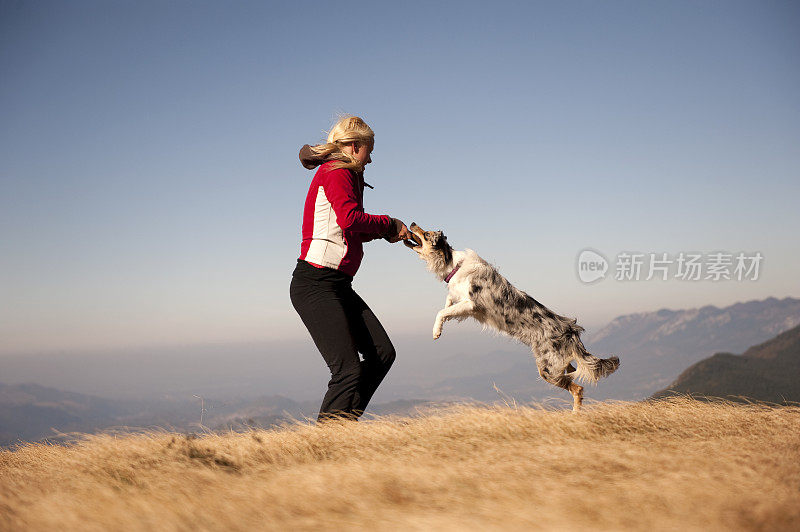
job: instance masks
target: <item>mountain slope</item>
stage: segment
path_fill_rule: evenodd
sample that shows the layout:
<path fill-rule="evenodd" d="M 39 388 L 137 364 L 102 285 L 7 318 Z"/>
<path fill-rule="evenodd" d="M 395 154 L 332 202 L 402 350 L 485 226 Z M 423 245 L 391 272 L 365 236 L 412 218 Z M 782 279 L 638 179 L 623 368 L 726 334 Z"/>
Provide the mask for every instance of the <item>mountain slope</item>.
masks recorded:
<path fill-rule="evenodd" d="M 605 357 L 611 354 L 621 357 L 622 366 L 608 381 L 601 381 L 596 391 L 589 395 L 595 398 L 642 399 L 670 384 L 687 367 L 718 352 L 739 352 L 800 324 L 800 299 L 790 298 L 778 299 L 771 297 L 764 300 L 738 303 L 724 308 L 709 306 L 685 310 L 673 310 L 663 309 L 656 312 L 620 316 L 595 334 L 587 335 L 584 342 L 588 349 L 598 356 Z"/>
<path fill-rule="evenodd" d="M 663 397 L 673 392 L 718 397 L 743 396 L 752 399 L 780 403 L 787 401 L 800 401 L 800 326 L 787 331 L 768 341 L 750 348 L 742 355 L 735 355 L 727 353 L 718 353 L 689 367 L 666 389 L 654 394 L 654 398 Z"/>
<path fill-rule="evenodd" d="M 235 400 L 218 400 L 214 398 L 204 398 L 202 404 L 199 396 L 163 396 L 147 400 L 117 400 L 65 391 L 33 384 L 0 384 L 0 447 L 9 446 L 25 441 L 48 439 L 55 442 L 68 439 L 71 432 L 88 433 L 118 427 L 159 427 L 167 430 L 194 431 L 209 429 L 223 431 L 265 428 L 308 417 L 315 418 L 319 402 L 297 402 L 279 395 L 265 396 Z M 370 414 L 412 414 L 419 408 L 428 405 L 427 401 L 410 399 L 370 405 Z M 201 406 L 203 422 L 200 426 Z"/>
<path fill-rule="evenodd" d="M 35 439 L 57 435 L 57 432 L 90 431 L 97 425 L 109 426 L 113 420 L 132 413 L 131 405 L 127 405 L 122 402 L 93 396 L 63 391 L 34 384 L 22 384 L 8 385 L 0 383 L 0 445 L 6 445 L 16 441 Z"/>

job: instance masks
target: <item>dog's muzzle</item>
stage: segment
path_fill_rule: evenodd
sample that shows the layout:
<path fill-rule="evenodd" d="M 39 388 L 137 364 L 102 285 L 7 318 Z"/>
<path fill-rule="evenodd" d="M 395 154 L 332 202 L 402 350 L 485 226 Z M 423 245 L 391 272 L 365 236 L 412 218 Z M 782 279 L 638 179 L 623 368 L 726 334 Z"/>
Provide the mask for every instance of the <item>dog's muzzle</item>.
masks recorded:
<path fill-rule="evenodd" d="M 412 249 L 417 247 L 421 247 L 422 243 L 418 236 L 414 234 L 412 234 L 411 240 L 406 239 L 403 242 L 406 246 Z"/>
<path fill-rule="evenodd" d="M 419 227 L 413 221 L 409 227 L 409 229 L 412 231 L 411 240 L 406 239 L 402 242 L 408 247 L 413 249 L 422 245 L 422 241 L 413 231 L 414 229 Z"/>

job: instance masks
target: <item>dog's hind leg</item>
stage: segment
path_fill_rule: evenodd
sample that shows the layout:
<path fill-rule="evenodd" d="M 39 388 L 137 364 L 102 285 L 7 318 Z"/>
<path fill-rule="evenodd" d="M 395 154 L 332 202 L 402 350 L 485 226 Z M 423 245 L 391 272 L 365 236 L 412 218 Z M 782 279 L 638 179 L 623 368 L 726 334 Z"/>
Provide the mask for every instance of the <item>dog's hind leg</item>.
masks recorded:
<path fill-rule="evenodd" d="M 537 359 L 537 368 L 541 377 L 546 381 L 558 387 L 569 391 L 573 398 L 573 412 L 577 413 L 580 409 L 582 405 L 583 395 L 583 387 L 575 383 L 570 376 L 564 374 L 565 369 L 555 371 L 546 361 L 546 355 Z"/>

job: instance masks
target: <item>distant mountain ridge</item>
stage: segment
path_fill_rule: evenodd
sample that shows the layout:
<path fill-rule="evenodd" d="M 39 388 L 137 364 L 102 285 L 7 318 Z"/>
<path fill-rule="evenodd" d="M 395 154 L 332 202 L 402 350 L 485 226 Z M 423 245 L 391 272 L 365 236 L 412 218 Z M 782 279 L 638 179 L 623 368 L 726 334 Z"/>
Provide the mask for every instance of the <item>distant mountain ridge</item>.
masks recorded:
<path fill-rule="evenodd" d="M 632 348 L 646 343 L 680 339 L 680 344 L 696 340 L 698 336 L 707 336 L 710 341 L 723 336 L 731 343 L 739 343 L 746 340 L 751 333 L 743 329 L 742 325 L 751 330 L 756 329 L 761 334 L 773 336 L 797 325 L 800 320 L 800 299 L 788 297 L 781 299 L 770 297 L 764 300 L 741 302 L 722 308 L 711 305 L 685 310 L 661 309 L 655 312 L 639 313 L 620 316 L 586 339 L 591 343 L 602 346 L 612 339 L 630 338 Z"/>
<path fill-rule="evenodd" d="M 687 369 L 666 389 L 654 394 L 652 398 L 660 398 L 676 393 L 713 397 L 732 398 L 740 397 L 777 403 L 790 402 L 800 402 L 800 325 L 783 333 L 768 341 L 750 348 L 740 356 L 727 353 L 718 353 L 693 365 Z"/>
<path fill-rule="evenodd" d="M 148 428 L 159 427 L 171 430 L 190 432 L 209 429 L 216 430 L 239 430 L 251 428 L 267 428 L 300 419 L 315 418 L 319 402 L 300 402 L 278 395 L 265 396 L 235 400 L 222 400 L 194 397 L 190 400 L 165 396 L 147 401 L 141 400 L 117 400 L 65 391 L 29 383 L 12 385 L 0 383 L 0 447 L 13 445 L 22 441 L 34 441 L 46 438 L 58 442 L 74 432 L 88 433 L 115 428 Z M 370 405 L 370 414 L 392 414 L 413 415 L 418 408 L 428 406 L 429 401 L 409 399 Z"/>
<path fill-rule="evenodd" d="M 584 342 L 589 350 L 599 356 L 619 355 L 623 366 L 607 382 L 614 384 L 610 386 L 601 381 L 594 398 L 642 399 L 667 386 L 687 367 L 717 352 L 740 352 L 800 324 L 800 299 L 788 297 L 781 299 L 771 298 L 742 302 L 723 308 L 712 306 L 683 310 L 662 309 L 654 312 L 633 314 L 618 317 L 594 334 L 586 335 Z"/>
<path fill-rule="evenodd" d="M 28 440 L 57 436 L 57 432 L 88 431 L 99 425 L 107 426 L 119 418 L 132 414 L 134 405 L 125 405 L 124 402 L 71 392 L 67 392 L 30 383 L 9 385 L 0 383 L 0 445 L 5 445 L 20 440 Z"/>

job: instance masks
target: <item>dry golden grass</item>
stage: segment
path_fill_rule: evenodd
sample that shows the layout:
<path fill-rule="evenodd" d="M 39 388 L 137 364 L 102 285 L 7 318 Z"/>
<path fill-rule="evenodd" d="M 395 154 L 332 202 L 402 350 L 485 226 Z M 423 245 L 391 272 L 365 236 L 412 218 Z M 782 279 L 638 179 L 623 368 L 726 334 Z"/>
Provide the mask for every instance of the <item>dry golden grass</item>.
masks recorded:
<path fill-rule="evenodd" d="M 0 454 L 0 528 L 34 530 L 93 530 L 352 529 L 405 530 L 409 529 L 776 530 L 800 530 L 800 408 L 699 402 L 680 398 L 648 403 L 606 403 L 590 405 L 579 415 L 538 407 L 461 407 L 413 418 L 387 418 L 237 434 L 209 434 L 195 438 L 165 433 L 90 436 L 67 447 L 33 444 Z"/>

